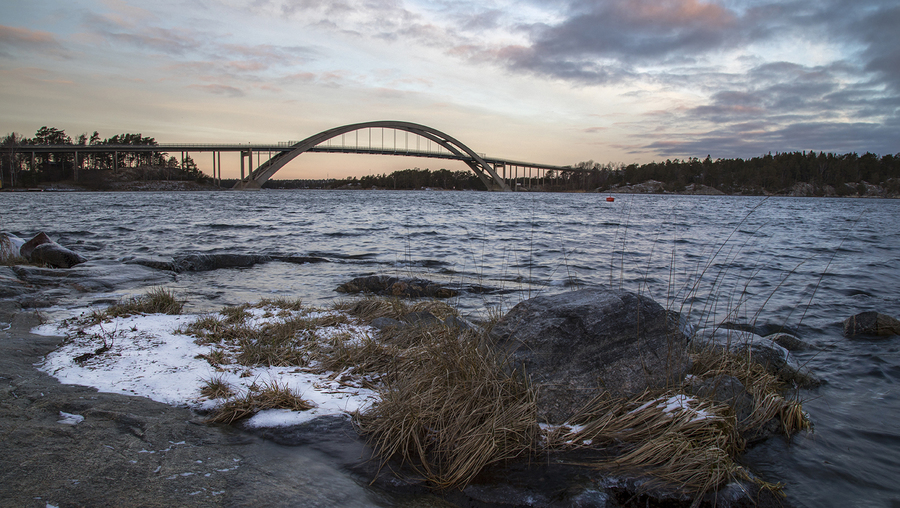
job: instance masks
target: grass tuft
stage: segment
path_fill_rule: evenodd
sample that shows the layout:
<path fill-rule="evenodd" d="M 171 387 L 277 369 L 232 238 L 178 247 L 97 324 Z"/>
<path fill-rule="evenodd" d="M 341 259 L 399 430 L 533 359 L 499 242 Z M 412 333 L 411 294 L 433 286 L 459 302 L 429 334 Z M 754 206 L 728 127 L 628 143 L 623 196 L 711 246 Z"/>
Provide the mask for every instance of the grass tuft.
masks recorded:
<path fill-rule="evenodd" d="M 395 458 L 408 465 L 439 489 L 466 486 L 485 466 L 527 453 L 536 435 L 536 411 L 534 391 L 520 373 L 507 373 L 501 360 L 488 346 L 483 337 L 470 334 L 459 335 L 445 328 L 436 327 L 420 331 L 418 342 L 411 341 L 398 351 L 398 355 L 383 378 L 384 384 L 378 389 L 382 400 L 356 415 L 357 427 L 370 441 L 385 462 Z"/>
<path fill-rule="evenodd" d="M 143 295 L 127 299 L 112 305 L 101 311 L 95 311 L 88 317 L 88 321 L 94 324 L 118 317 L 126 317 L 137 314 L 159 314 L 180 315 L 183 310 L 184 302 L 177 299 L 174 292 L 161 287 L 152 289 Z"/>
<path fill-rule="evenodd" d="M 223 376 L 215 376 L 206 381 L 200 391 L 202 396 L 204 396 L 210 399 L 226 399 L 234 395 L 233 391 L 229 383 L 225 380 Z"/>
<path fill-rule="evenodd" d="M 271 381 L 248 391 L 240 396 L 229 399 L 215 410 L 211 417 L 206 420 L 210 423 L 222 423 L 231 424 L 235 422 L 252 416 L 261 411 L 271 409 L 286 409 L 296 411 L 303 411 L 313 408 L 312 404 L 304 400 L 286 385 L 279 384 L 276 380 Z"/>

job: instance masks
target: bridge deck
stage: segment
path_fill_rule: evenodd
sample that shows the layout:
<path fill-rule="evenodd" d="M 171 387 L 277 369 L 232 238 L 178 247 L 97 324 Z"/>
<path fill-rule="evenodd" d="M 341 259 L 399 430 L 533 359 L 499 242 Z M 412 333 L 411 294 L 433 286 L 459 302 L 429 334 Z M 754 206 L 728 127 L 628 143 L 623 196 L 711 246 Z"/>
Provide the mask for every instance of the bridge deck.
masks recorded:
<path fill-rule="evenodd" d="M 290 152 L 293 148 L 292 144 L 282 142 L 274 144 L 201 144 L 180 143 L 151 145 L 21 145 L 16 149 L 21 153 L 70 153 L 74 152 L 85 153 L 134 152 L 258 152 Z M 430 158 L 453 160 L 467 160 L 467 158 L 457 156 L 446 151 L 434 150 L 416 150 L 395 148 L 364 147 L 345 145 L 319 145 L 308 150 L 309 152 L 388 155 Z M 513 166 L 559 171 L 582 171 L 570 166 L 560 166 L 512 160 L 487 156 L 483 154 L 478 154 L 487 162 L 498 165 Z"/>

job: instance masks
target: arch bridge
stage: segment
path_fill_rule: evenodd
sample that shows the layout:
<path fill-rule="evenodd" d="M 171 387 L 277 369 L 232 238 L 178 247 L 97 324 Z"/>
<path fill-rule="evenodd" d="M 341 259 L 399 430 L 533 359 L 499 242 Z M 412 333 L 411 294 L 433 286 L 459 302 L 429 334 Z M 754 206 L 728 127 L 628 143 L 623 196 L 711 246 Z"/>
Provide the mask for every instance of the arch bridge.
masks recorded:
<path fill-rule="evenodd" d="M 436 129 L 421 124 L 399 121 L 375 121 L 336 127 L 316 134 L 296 143 L 288 143 L 286 147 L 258 166 L 245 177 L 243 173 L 243 155 L 241 180 L 235 185 L 234 189 L 258 189 L 279 170 L 296 157 L 306 152 L 363 153 L 461 160 L 480 178 L 487 188 L 508 191 L 512 190 L 507 183 L 506 167 L 523 169 L 523 176 L 526 169 L 564 171 L 572 168 L 490 158 L 473 150 L 454 138 Z M 347 145 L 346 134 L 355 134 L 353 145 Z M 376 136 L 377 144 L 373 144 L 372 135 L 374 129 L 380 129 L 380 136 Z M 414 150 L 409 143 L 409 134 L 413 134 L 416 145 Z M 397 133 L 402 133 L 403 146 L 398 145 Z M 391 139 L 385 138 L 385 130 L 393 131 Z M 341 140 L 340 146 L 335 143 L 339 136 Z M 422 147 L 422 140 L 426 140 L 426 147 Z M 362 144 L 359 136 L 363 132 Z M 249 155 L 252 164 L 252 151 Z"/>
<path fill-rule="evenodd" d="M 541 178 L 547 171 L 582 173 L 589 170 L 570 166 L 559 166 L 495 158 L 476 152 L 456 139 L 436 129 L 421 124 L 399 121 L 374 121 L 341 126 L 326 130 L 298 142 L 288 142 L 273 144 L 201 144 L 171 143 L 151 145 L 23 145 L 16 147 L 16 151 L 30 154 L 33 168 L 36 153 L 73 153 L 75 162 L 75 179 L 78 179 L 79 166 L 84 163 L 78 154 L 113 153 L 114 167 L 118 167 L 119 155 L 144 152 L 181 152 L 183 161 L 189 152 L 213 152 L 212 167 L 213 177 L 222 180 L 221 152 L 241 152 L 241 178 L 233 188 L 240 190 L 261 189 L 264 183 L 294 158 L 306 152 L 374 154 L 445 159 L 462 161 L 480 178 L 488 190 L 512 191 L 519 187 L 518 179 L 531 182 L 534 177 Z M 513 188 L 507 183 L 511 178 L 514 183 Z M 245 172 L 245 158 L 249 170 Z"/>

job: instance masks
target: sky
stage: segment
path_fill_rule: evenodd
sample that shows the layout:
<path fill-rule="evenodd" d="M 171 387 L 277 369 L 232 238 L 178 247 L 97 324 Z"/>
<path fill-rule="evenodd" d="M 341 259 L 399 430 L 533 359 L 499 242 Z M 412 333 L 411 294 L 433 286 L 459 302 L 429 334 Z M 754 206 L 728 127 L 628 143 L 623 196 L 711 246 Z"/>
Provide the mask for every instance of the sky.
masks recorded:
<path fill-rule="evenodd" d="M 364 121 L 399 120 L 428 125 L 489 156 L 564 166 L 589 160 L 630 164 L 689 157 L 742 158 L 795 150 L 892 154 L 900 152 L 900 8 L 898 0 L 716 0 L 554 0 L 513 2 L 504 0 L 155 0 L 0 0 L 0 135 L 15 132 L 31 137 L 43 125 L 64 129 L 71 136 L 98 131 L 102 137 L 137 132 L 163 143 L 267 143 L 302 139 L 330 128 Z M 304 154 L 277 174 L 278 179 L 358 176 L 414 167 L 465 170 L 463 163 L 399 157 Z M 223 177 L 235 177 L 238 155 L 225 156 Z M 209 154 L 193 156 L 207 172 Z"/>

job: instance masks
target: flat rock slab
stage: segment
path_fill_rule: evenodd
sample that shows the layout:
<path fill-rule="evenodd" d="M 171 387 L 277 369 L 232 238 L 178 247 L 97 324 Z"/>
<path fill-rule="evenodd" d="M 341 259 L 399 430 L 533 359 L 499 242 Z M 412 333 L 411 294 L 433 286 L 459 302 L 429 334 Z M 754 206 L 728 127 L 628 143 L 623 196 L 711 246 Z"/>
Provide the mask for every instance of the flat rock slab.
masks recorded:
<path fill-rule="evenodd" d="M 533 298 L 517 305 L 493 327 L 491 338 L 509 354 L 510 366 L 527 375 L 537 388 L 538 418 L 551 423 L 565 423 L 602 390 L 619 395 L 630 395 L 680 382 L 690 367 L 690 360 L 686 348 L 688 339 L 680 330 L 673 315 L 652 299 L 628 291 L 597 288 Z"/>
<path fill-rule="evenodd" d="M 43 287 L 69 287 L 82 292 L 110 291 L 116 289 L 126 289 L 131 287 L 161 285 L 175 280 L 173 274 L 167 274 L 139 265 L 134 265 L 103 261 L 90 261 L 66 270 L 52 269 L 21 265 L 13 267 L 13 271 L 18 278 L 24 282 Z"/>

